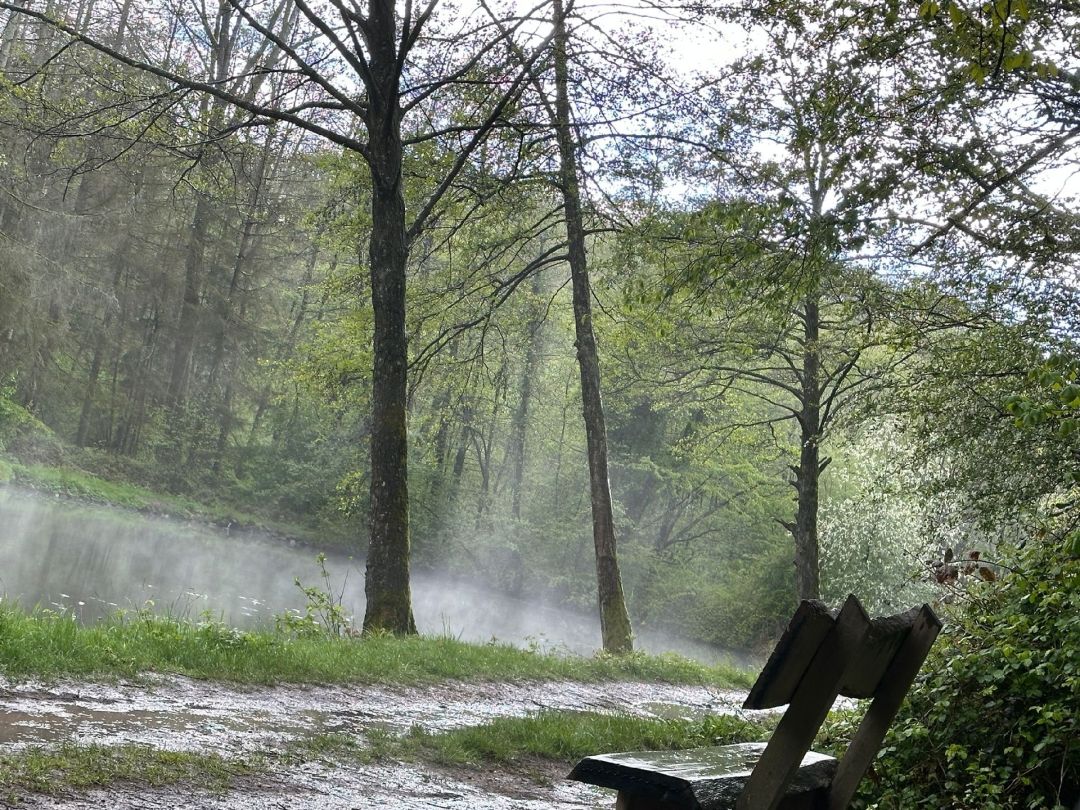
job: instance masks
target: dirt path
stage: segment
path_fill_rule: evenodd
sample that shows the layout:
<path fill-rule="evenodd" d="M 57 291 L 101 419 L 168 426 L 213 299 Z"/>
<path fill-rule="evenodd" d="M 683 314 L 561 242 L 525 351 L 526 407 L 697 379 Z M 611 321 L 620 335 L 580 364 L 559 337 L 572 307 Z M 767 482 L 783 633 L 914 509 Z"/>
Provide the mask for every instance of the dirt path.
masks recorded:
<path fill-rule="evenodd" d="M 291 740 L 323 731 L 362 735 L 371 728 L 402 732 L 417 724 L 431 731 L 475 724 L 500 716 L 519 716 L 544 709 L 617 709 L 638 714 L 670 717 L 734 711 L 742 695 L 696 687 L 617 683 L 449 683 L 426 687 L 342 686 L 247 688 L 168 677 L 147 684 L 13 683 L 0 679 L 0 745 L 5 749 L 58 741 L 111 744 L 139 743 L 172 750 L 215 751 L 227 757 L 279 751 Z M 413 764 L 342 765 L 310 762 L 239 782 L 225 796 L 193 791 L 190 787 L 161 789 L 121 786 L 61 798 L 30 796 L 19 802 L 19 808 L 170 808 L 220 810 L 390 808 L 489 808 L 493 810 L 542 810 L 611 807 L 611 794 L 561 779 L 564 766 L 545 764 L 515 769 L 449 769 Z"/>

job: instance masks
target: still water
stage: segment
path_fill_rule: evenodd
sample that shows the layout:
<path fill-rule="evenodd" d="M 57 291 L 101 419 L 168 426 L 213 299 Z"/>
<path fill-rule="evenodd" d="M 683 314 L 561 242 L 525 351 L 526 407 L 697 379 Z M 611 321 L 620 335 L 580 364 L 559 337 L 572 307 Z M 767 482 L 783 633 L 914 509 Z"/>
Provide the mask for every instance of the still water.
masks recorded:
<path fill-rule="evenodd" d="M 306 585 L 323 585 L 313 551 L 275 540 L 106 507 L 71 502 L 0 486 L 0 594 L 25 606 L 71 611 L 85 622 L 121 609 L 151 608 L 158 613 L 196 619 L 205 613 L 239 628 L 269 625 L 276 614 L 302 608 L 305 600 L 294 582 L 297 577 Z M 485 589 L 480 584 L 415 572 L 413 579 L 414 609 L 419 632 L 478 641 L 496 639 L 509 643 L 590 653 L 600 647 L 598 619 L 557 605 L 539 605 Z M 335 595 L 341 594 L 344 608 L 361 618 L 364 603 L 362 562 L 343 556 L 329 556 L 327 562 Z M 650 652 L 673 651 L 708 662 L 731 659 L 723 652 L 666 633 L 639 633 L 637 647 Z"/>

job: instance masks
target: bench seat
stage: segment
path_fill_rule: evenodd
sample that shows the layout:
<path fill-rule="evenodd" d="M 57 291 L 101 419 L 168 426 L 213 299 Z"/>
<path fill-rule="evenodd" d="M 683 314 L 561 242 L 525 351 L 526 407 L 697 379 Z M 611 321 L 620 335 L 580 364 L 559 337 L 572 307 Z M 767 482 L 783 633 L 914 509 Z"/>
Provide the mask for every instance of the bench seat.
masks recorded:
<path fill-rule="evenodd" d="M 580 761 L 568 778 L 618 790 L 623 797 L 620 807 L 629 810 L 647 810 L 679 807 L 688 810 L 719 810 L 733 808 L 767 743 L 744 743 L 731 745 L 662 752 L 631 752 L 590 756 Z M 822 804 L 838 764 L 833 757 L 810 751 L 805 754 L 781 806 L 786 809 L 811 808 Z"/>

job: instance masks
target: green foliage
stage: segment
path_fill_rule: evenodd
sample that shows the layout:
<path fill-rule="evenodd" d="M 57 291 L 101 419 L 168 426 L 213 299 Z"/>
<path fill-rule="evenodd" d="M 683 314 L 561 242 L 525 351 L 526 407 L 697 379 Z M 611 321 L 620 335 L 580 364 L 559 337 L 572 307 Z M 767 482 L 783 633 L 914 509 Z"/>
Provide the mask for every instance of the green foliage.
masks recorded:
<path fill-rule="evenodd" d="M 1080 429 L 1080 359 L 1063 354 L 1055 354 L 1047 359 L 1042 365 L 1029 373 L 1028 380 L 1036 386 L 1036 394 L 1019 394 L 1009 397 L 1005 403 L 1005 408 L 1014 417 L 1017 428 L 1029 429 L 1049 425 L 1059 438 L 1067 439 Z M 1067 483 L 1080 483 L 1080 471 L 1071 471 Z"/>
<path fill-rule="evenodd" d="M 15 481 L 31 488 L 81 500 L 112 504 L 133 509 L 149 511 L 160 511 L 168 507 L 175 514 L 190 514 L 197 508 L 191 501 L 162 495 L 131 483 L 111 481 L 76 468 L 38 464 L 16 464 L 13 468 Z"/>
<path fill-rule="evenodd" d="M 1017 538 L 1016 532 L 1028 533 L 1047 514 L 1048 496 L 1061 491 L 1068 471 L 1076 468 L 1080 439 L 1076 434 L 1060 436 L 1054 420 L 1031 417 L 1027 428 L 1017 429 L 1017 416 L 1009 412 L 1049 405 L 1049 392 L 1040 387 L 1038 377 L 1046 346 L 1056 346 L 1045 325 L 1033 319 L 1020 325 L 998 324 L 967 332 L 957 331 L 939 336 L 931 350 L 919 358 L 911 386 L 894 405 L 902 414 L 906 443 L 915 449 L 911 465 L 920 472 L 920 491 L 926 496 L 940 497 L 968 514 L 949 517 L 987 543 Z"/>
<path fill-rule="evenodd" d="M 11 605 L 0 602 L 0 672 L 11 677 L 135 677 L 148 670 L 249 683 L 427 683 L 448 680 L 504 680 L 523 679 L 600 681 L 617 679 L 748 687 L 750 676 L 729 666 L 708 667 L 676 656 L 634 655 L 590 658 L 537 653 L 499 644 L 471 644 L 444 637 L 297 637 L 274 630 L 241 632 L 206 617 L 194 622 L 156 616 L 149 609 L 123 613 L 88 627 L 78 624 L 72 616 L 44 610 L 28 614 Z"/>
<path fill-rule="evenodd" d="M 292 636 L 309 638 L 322 636 L 336 638 L 357 633 L 352 626 L 352 617 L 348 615 L 343 603 L 344 581 L 339 592 L 335 594 L 326 565 L 326 555 L 320 552 L 316 557 L 324 586 L 304 586 L 299 578 L 294 578 L 295 585 L 305 596 L 305 607 L 303 612 L 295 611 L 286 612 L 275 617 L 275 624 L 278 630 Z"/>
<path fill-rule="evenodd" d="M 795 601 L 790 549 L 785 546 L 775 548 L 732 567 L 721 577 L 713 577 L 713 583 L 688 611 L 691 618 L 690 631 L 693 636 L 724 647 L 745 650 L 765 650 L 780 633 L 794 608 Z"/>
<path fill-rule="evenodd" d="M 925 560 L 936 558 L 942 548 L 951 548 L 959 542 L 950 525 L 940 523 L 940 500 L 920 492 L 920 475 L 907 463 L 909 452 L 895 426 L 883 420 L 866 429 L 835 458 L 820 516 L 822 595 L 827 603 L 840 604 L 848 593 L 856 594 L 871 615 L 894 613 L 930 599 L 935 595 L 924 574 Z"/>
<path fill-rule="evenodd" d="M 954 0 L 923 0 L 918 9 L 918 16 L 933 25 L 943 51 L 966 68 L 966 75 L 977 84 L 981 84 L 989 78 L 1018 71 L 1029 71 L 1042 78 L 1056 76 L 1059 69 L 1042 54 L 1043 45 L 1026 33 L 1033 9 L 1027 0 L 996 0 L 980 3 L 967 3 Z"/>
<path fill-rule="evenodd" d="M 7 399 L 0 397 L 0 450 L 29 461 L 42 460 L 57 461 L 62 454 L 61 444 L 50 428 L 24 408 Z"/>
<path fill-rule="evenodd" d="M 1050 529 L 1061 526 L 1066 554 L 1080 555 L 1080 358 L 1056 353 L 1028 374 L 1028 381 L 1034 390 L 1028 393 L 1012 395 L 1005 400 L 1005 410 L 1013 416 L 1015 425 L 1029 444 L 1035 444 L 1058 461 L 1060 484 L 1057 495 L 1048 506 Z"/>
<path fill-rule="evenodd" d="M 992 810 L 1072 807 L 1080 798 L 1080 597 L 1080 558 L 1062 555 L 1051 545 L 1032 545 L 1017 553 L 1011 563 L 1016 570 L 996 583 L 973 584 L 963 601 L 946 612 L 945 627 L 901 714 L 893 726 L 875 766 L 874 778 L 865 783 L 862 795 L 869 807 L 891 810 L 915 808 L 955 808 L 959 810 Z"/>

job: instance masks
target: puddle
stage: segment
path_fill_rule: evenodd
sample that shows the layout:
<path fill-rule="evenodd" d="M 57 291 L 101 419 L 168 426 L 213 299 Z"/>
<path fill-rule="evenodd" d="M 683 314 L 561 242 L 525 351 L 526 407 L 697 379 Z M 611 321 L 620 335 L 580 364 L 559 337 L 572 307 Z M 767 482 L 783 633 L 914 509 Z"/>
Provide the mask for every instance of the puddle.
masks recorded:
<path fill-rule="evenodd" d="M 403 733 L 415 724 L 435 731 L 476 724 L 501 716 L 521 716 L 543 710 L 617 710 L 645 716 L 690 717 L 735 711 L 745 695 L 700 687 L 621 683 L 446 683 L 422 687 L 350 686 L 283 686 L 264 688 L 233 686 L 163 676 L 149 684 L 13 683 L 0 678 L 0 744 L 6 748 L 65 741 L 105 744 L 139 743 L 167 750 L 215 751 L 225 756 L 280 750 L 292 739 L 319 732 L 363 733 L 375 728 Z M 542 810 L 611 806 L 610 793 L 564 780 L 559 766 L 537 779 L 497 769 L 441 769 L 413 764 L 335 765 L 313 762 L 244 782 L 226 795 L 190 794 L 190 789 L 117 786 L 61 798 L 31 796 L 17 806 L 40 808 L 206 808 L 212 810 L 390 808 L 484 808 L 512 810 Z"/>

